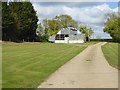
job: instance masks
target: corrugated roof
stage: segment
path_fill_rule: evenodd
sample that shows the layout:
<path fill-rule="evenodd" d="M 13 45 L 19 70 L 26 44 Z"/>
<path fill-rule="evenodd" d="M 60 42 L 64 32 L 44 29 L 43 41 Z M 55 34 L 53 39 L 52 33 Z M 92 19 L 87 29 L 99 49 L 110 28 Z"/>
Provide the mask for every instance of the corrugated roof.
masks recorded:
<path fill-rule="evenodd" d="M 68 28 L 64 28 L 60 30 L 57 34 L 68 34 L 69 35 L 80 34 L 80 31 L 75 28 L 69 27 Z"/>

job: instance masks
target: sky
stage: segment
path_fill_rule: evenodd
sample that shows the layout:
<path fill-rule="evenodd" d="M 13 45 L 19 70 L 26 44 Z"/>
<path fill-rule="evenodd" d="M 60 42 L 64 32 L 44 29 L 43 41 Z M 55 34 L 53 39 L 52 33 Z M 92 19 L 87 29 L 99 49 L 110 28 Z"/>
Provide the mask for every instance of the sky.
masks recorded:
<path fill-rule="evenodd" d="M 113 13 L 113 12 L 117 13 L 118 11 L 118 2 L 32 2 L 33 5 L 35 10 L 37 11 L 37 15 L 40 23 L 43 19 L 51 19 L 58 15 L 65 14 L 70 15 L 72 18 L 80 23 L 81 26 L 83 24 L 89 27 L 92 27 L 93 31 L 94 29 L 94 34 L 90 37 L 93 38 L 111 38 L 110 35 L 104 32 L 103 33 L 104 23 L 106 19 L 106 14 L 109 13 Z"/>

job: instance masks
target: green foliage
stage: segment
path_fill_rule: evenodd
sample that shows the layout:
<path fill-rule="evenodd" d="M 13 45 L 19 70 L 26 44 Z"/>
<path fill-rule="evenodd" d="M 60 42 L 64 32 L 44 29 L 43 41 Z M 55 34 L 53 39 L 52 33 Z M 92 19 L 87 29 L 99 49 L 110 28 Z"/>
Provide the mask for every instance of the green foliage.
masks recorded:
<path fill-rule="evenodd" d="M 44 19 L 42 22 L 44 29 L 47 35 L 48 34 L 50 36 L 57 34 L 58 31 L 63 28 L 72 27 L 77 28 L 78 26 L 78 25 L 77 21 L 73 20 L 71 16 L 67 15 L 59 15 L 61 16 L 57 16 L 51 20 Z"/>
<path fill-rule="evenodd" d="M 108 14 L 108 17 L 106 22 L 105 23 L 105 29 L 104 27 L 103 31 L 109 33 L 111 37 L 112 37 L 114 41 L 120 42 L 120 32 L 119 34 L 120 28 L 120 17 L 119 17 L 113 13 L 114 14 Z"/>
<path fill-rule="evenodd" d="M 73 20 L 71 16 L 67 15 L 59 15 L 61 16 L 56 16 L 55 19 L 57 19 L 60 23 L 61 28 L 73 27 L 76 28 L 78 27 L 78 25 L 77 21 Z"/>
<path fill-rule="evenodd" d="M 77 28 L 78 27 L 78 23 L 74 20 L 73 20 L 71 16 L 67 15 L 59 15 L 61 16 L 56 16 L 56 17 L 50 20 L 46 19 L 43 19 L 41 23 L 38 24 L 37 33 L 38 34 L 37 37 L 37 41 L 48 41 L 49 36 L 51 36 L 57 34 L 57 33 L 60 29 L 69 27 L 73 27 Z"/>
<path fill-rule="evenodd" d="M 41 23 L 39 23 L 37 29 L 37 34 L 41 36 L 46 34 L 45 33 L 45 32 L 43 27 Z"/>
<path fill-rule="evenodd" d="M 94 32 L 91 27 L 90 29 L 89 27 L 88 32 L 89 30 L 89 38 Z"/>
<path fill-rule="evenodd" d="M 7 40 L 11 39 L 12 30 L 10 29 L 13 27 L 14 23 L 14 19 L 10 13 L 10 10 L 8 4 L 7 6 L 7 2 L 2 2 L 2 36 L 3 40 Z"/>
<path fill-rule="evenodd" d="M 49 36 L 48 35 L 43 27 L 41 23 L 38 24 L 37 33 L 37 41 L 45 42 L 48 41 Z"/>
<path fill-rule="evenodd" d="M 90 36 L 95 32 L 91 29 L 93 28 L 88 28 L 84 25 L 80 26 L 80 32 L 84 34 L 85 34 L 86 40 L 86 41 L 90 41 Z"/>
<path fill-rule="evenodd" d="M 61 27 L 60 26 L 60 22 L 57 20 L 53 20 L 55 19 L 51 20 L 48 20 L 49 30 L 48 31 L 50 35 L 50 36 L 56 34 L 59 30 Z"/>
<path fill-rule="evenodd" d="M 31 41 L 35 40 L 36 36 L 36 31 L 38 19 L 36 15 L 36 12 L 35 12 L 33 7 L 31 3 L 29 2 L 10 2 L 8 6 L 6 3 L 6 2 L 1 3 L 3 4 L 3 10 L 2 8 L 3 16 L 2 14 L 3 19 L 2 17 L 3 21 L 3 40 L 6 40 L 7 37 L 13 41 L 20 41 L 24 40 L 27 41 Z"/>
<path fill-rule="evenodd" d="M 49 36 L 47 35 L 41 35 L 43 36 L 38 36 L 38 40 L 42 42 L 44 42 L 48 41 Z"/>

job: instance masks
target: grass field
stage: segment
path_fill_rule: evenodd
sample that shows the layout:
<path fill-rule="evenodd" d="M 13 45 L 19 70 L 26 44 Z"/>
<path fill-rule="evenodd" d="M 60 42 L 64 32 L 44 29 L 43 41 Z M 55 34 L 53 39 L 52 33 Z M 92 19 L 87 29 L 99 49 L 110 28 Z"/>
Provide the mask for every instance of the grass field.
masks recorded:
<path fill-rule="evenodd" d="M 2 44 L 0 42 L 0 90 L 2 87 Z"/>
<path fill-rule="evenodd" d="M 79 53 L 84 49 L 87 47 L 85 46 L 78 46 L 62 44 L 46 43 L 4 43 L 2 47 L 3 51 L 2 50 L 3 62 L 2 61 L 3 69 L 3 88 L 35 88 L 51 74 L 61 66 Z"/>
<path fill-rule="evenodd" d="M 120 70 L 120 67 L 118 67 L 118 43 L 108 43 L 103 46 L 102 47 L 103 52 L 105 57 L 110 65 L 116 68 L 119 68 Z"/>
<path fill-rule="evenodd" d="M 88 41 L 90 42 L 82 43 L 84 45 L 88 45 L 86 46 L 91 45 L 98 43 L 100 41 Z"/>

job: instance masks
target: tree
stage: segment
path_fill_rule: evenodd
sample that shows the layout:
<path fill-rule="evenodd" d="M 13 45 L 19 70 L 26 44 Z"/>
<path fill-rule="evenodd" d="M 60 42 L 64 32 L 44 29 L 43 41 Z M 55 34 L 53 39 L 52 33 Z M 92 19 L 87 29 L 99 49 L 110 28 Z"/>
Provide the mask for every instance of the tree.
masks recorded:
<path fill-rule="evenodd" d="M 80 32 L 84 34 L 85 34 L 85 41 L 89 40 L 88 39 L 87 27 L 85 25 L 81 25 L 83 26 L 80 26 Z"/>
<path fill-rule="evenodd" d="M 106 22 L 104 23 L 105 25 L 105 29 L 104 27 L 103 31 L 109 33 L 113 40 L 119 42 L 120 42 L 120 36 L 119 32 L 120 28 L 120 17 L 113 13 L 112 14 L 108 14 L 108 16 Z"/>
<path fill-rule="evenodd" d="M 85 37 L 86 41 L 90 41 L 90 36 L 94 33 L 92 29 L 93 28 L 88 28 L 84 25 L 83 25 L 81 26 L 80 27 L 80 32 L 84 34 L 85 34 L 86 39 Z"/>
<path fill-rule="evenodd" d="M 10 14 L 10 10 L 8 4 L 7 6 L 7 2 L 2 2 L 2 38 L 3 40 L 7 40 L 7 41 L 11 39 L 12 37 L 12 30 L 11 30 L 13 27 L 14 23 L 14 19 L 12 15 Z"/>
<path fill-rule="evenodd" d="M 45 32 L 46 34 L 49 27 L 48 20 L 47 19 L 43 19 L 42 22 L 44 28 L 45 30 Z"/>
<path fill-rule="evenodd" d="M 59 15 L 61 16 L 56 16 L 56 17 L 50 20 L 46 19 L 43 19 L 41 23 L 41 24 L 38 25 L 38 30 L 36 30 L 40 32 L 38 34 L 38 38 L 41 42 L 42 40 L 43 38 L 43 41 L 47 41 L 49 36 L 51 36 L 57 34 L 59 30 L 63 28 L 72 27 L 77 28 L 78 26 L 78 25 L 77 21 L 73 20 L 71 16 L 67 15 Z M 44 35 L 41 35 L 41 34 L 44 30 Z M 43 31 L 41 31 L 42 28 Z"/>
<path fill-rule="evenodd" d="M 91 36 L 95 32 L 92 30 L 92 28 L 88 28 L 88 31 L 89 31 L 89 38 L 91 37 Z M 90 40 L 90 39 L 89 39 Z"/>
<path fill-rule="evenodd" d="M 78 22 L 74 20 L 71 20 L 71 27 L 78 28 Z"/>
<path fill-rule="evenodd" d="M 48 23 L 49 27 L 48 31 L 50 35 L 51 36 L 57 33 L 61 28 L 60 22 L 58 20 L 54 19 L 50 20 L 48 20 Z"/>
<path fill-rule="evenodd" d="M 57 34 L 58 31 L 63 28 L 72 27 L 77 28 L 78 26 L 78 25 L 77 21 L 73 20 L 71 16 L 67 15 L 59 15 L 61 16 L 56 16 L 56 17 L 50 20 L 46 19 L 43 19 L 42 24 L 44 28 L 46 35 L 51 36 Z"/>
<path fill-rule="evenodd" d="M 44 19 L 42 22 L 43 25 L 46 32 L 46 34 L 47 32 L 49 36 L 51 36 L 55 34 L 57 34 L 58 31 L 63 28 L 72 27 L 77 28 L 78 26 L 78 25 L 77 21 L 73 20 L 71 16 L 67 15 L 59 15 L 61 16 L 56 16 L 56 17 L 50 20 Z"/>
<path fill-rule="evenodd" d="M 78 23 L 74 20 L 73 20 L 71 16 L 67 15 L 59 15 L 61 16 L 56 16 L 55 19 L 56 19 L 60 22 L 61 26 L 61 28 L 73 27 L 76 28 L 78 27 Z"/>
<path fill-rule="evenodd" d="M 42 41 L 40 42 L 47 41 L 48 41 L 48 35 L 45 31 L 45 30 L 42 25 L 41 23 L 38 24 L 37 33 L 37 41 Z"/>
<path fill-rule="evenodd" d="M 7 33 L 6 32 L 3 34 L 7 34 L 8 37 L 8 33 L 10 35 L 9 39 L 11 39 L 13 41 L 21 41 L 23 40 L 28 41 L 32 41 L 36 39 L 36 33 L 38 18 L 36 15 L 36 13 L 31 3 L 29 2 L 10 2 L 9 5 L 5 5 L 7 4 L 3 5 L 8 8 L 7 9 L 3 9 L 3 13 L 4 12 L 6 13 L 2 15 L 3 19 L 3 28 L 4 30 L 2 31 L 11 31 Z M 6 15 L 8 19 L 9 17 L 9 19 L 6 20 Z M 6 29 L 6 25 L 8 26 Z M 3 38 L 5 39 L 4 35 Z"/>
<path fill-rule="evenodd" d="M 41 23 L 39 23 L 37 29 L 37 35 L 42 35 L 40 36 L 45 35 L 45 32 Z"/>

